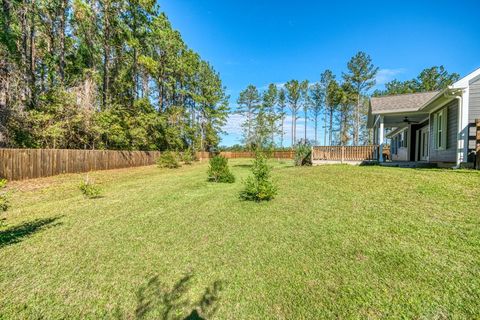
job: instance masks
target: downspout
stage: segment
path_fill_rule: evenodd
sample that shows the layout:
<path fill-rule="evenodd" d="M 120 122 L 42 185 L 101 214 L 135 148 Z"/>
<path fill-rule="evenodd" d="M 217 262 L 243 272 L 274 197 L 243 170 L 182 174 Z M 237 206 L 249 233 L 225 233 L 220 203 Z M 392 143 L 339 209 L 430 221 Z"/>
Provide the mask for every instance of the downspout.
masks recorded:
<path fill-rule="evenodd" d="M 460 141 L 462 141 L 462 154 L 463 152 L 463 148 L 464 140 L 460 139 L 462 135 L 462 128 L 463 120 L 462 122 L 463 114 L 463 101 L 462 94 L 458 95 L 449 95 L 448 93 L 444 93 L 446 97 L 452 97 L 457 99 L 458 101 L 458 114 L 457 133 L 457 137 L 456 158 L 456 165 L 452 168 L 455 169 L 459 169 L 461 164 L 462 158 L 461 154 L 458 150 L 460 149 L 459 142 Z"/>
<path fill-rule="evenodd" d="M 463 120 L 463 100 L 461 95 L 457 96 L 454 97 L 458 100 L 458 123 L 457 133 L 458 135 L 457 140 L 457 144 L 456 165 L 456 169 L 460 168 L 461 162 L 461 153 L 459 152 L 460 146 L 458 145 L 460 140 L 461 142 L 462 141 L 461 149 L 463 154 L 463 144 L 465 143 L 463 139 L 461 140 L 463 123 L 462 118 Z"/>

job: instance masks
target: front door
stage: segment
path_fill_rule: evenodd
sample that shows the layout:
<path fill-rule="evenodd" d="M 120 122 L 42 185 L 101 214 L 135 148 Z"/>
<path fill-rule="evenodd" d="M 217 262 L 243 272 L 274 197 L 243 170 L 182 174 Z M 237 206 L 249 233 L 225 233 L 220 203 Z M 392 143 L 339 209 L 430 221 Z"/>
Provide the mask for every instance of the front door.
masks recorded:
<path fill-rule="evenodd" d="M 422 161 L 428 161 L 429 151 L 429 128 L 427 127 L 421 128 L 423 129 L 418 130 L 419 138 L 419 160 Z"/>

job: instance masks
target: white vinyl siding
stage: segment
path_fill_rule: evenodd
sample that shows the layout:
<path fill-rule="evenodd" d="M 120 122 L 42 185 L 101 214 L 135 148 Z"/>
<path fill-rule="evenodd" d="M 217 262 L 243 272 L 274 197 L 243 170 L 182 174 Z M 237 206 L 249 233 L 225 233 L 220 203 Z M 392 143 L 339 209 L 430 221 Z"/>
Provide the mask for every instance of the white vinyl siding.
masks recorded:
<path fill-rule="evenodd" d="M 447 116 L 448 118 L 447 111 L 447 107 L 434 114 L 433 118 L 434 124 L 433 123 L 434 131 L 434 143 L 435 149 L 440 150 L 445 150 L 447 147 Z"/>

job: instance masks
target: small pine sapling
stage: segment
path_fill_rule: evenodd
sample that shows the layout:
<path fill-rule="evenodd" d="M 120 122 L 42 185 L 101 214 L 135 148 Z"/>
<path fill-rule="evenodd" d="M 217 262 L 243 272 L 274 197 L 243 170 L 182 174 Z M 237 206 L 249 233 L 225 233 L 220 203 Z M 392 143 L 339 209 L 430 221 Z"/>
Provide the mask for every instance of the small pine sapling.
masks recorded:
<path fill-rule="evenodd" d="M 252 175 L 247 178 L 244 183 L 245 187 L 240 194 L 240 198 L 244 200 L 260 202 L 261 201 L 268 201 L 274 198 L 277 193 L 277 187 L 273 183 L 270 176 L 272 167 L 268 166 L 266 158 L 262 155 L 258 153 L 253 163 L 252 169 Z"/>
<path fill-rule="evenodd" d="M 236 180 L 233 174 L 232 174 L 228 166 L 228 159 L 220 155 L 216 155 L 209 160 L 209 168 L 207 173 L 208 175 L 208 181 L 214 182 L 225 183 L 232 183 Z"/>

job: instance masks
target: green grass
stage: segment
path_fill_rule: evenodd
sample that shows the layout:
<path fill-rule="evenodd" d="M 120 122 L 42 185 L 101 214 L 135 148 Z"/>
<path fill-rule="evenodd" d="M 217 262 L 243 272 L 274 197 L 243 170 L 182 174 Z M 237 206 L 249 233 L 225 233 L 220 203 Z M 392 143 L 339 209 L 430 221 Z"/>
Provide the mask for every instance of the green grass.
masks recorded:
<path fill-rule="evenodd" d="M 150 167 L 91 173 L 90 177 L 101 186 L 103 193 L 100 199 L 86 199 L 77 188 L 84 175 L 68 175 L 11 184 L 11 207 L 0 230 L 0 318 L 11 319 L 42 318 L 46 319 L 151 318 L 183 318 L 202 305 L 206 319 L 277 319 L 368 318 L 471 319 L 480 317 L 480 173 L 471 171 L 425 170 L 373 167 L 329 166 L 297 168 L 288 163 L 275 163 L 273 176 L 279 187 L 279 195 L 270 202 L 254 203 L 238 200 L 243 180 L 248 174 L 248 159 L 229 162 L 238 181 L 233 184 L 206 183 L 207 162 L 174 170 Z"/>

